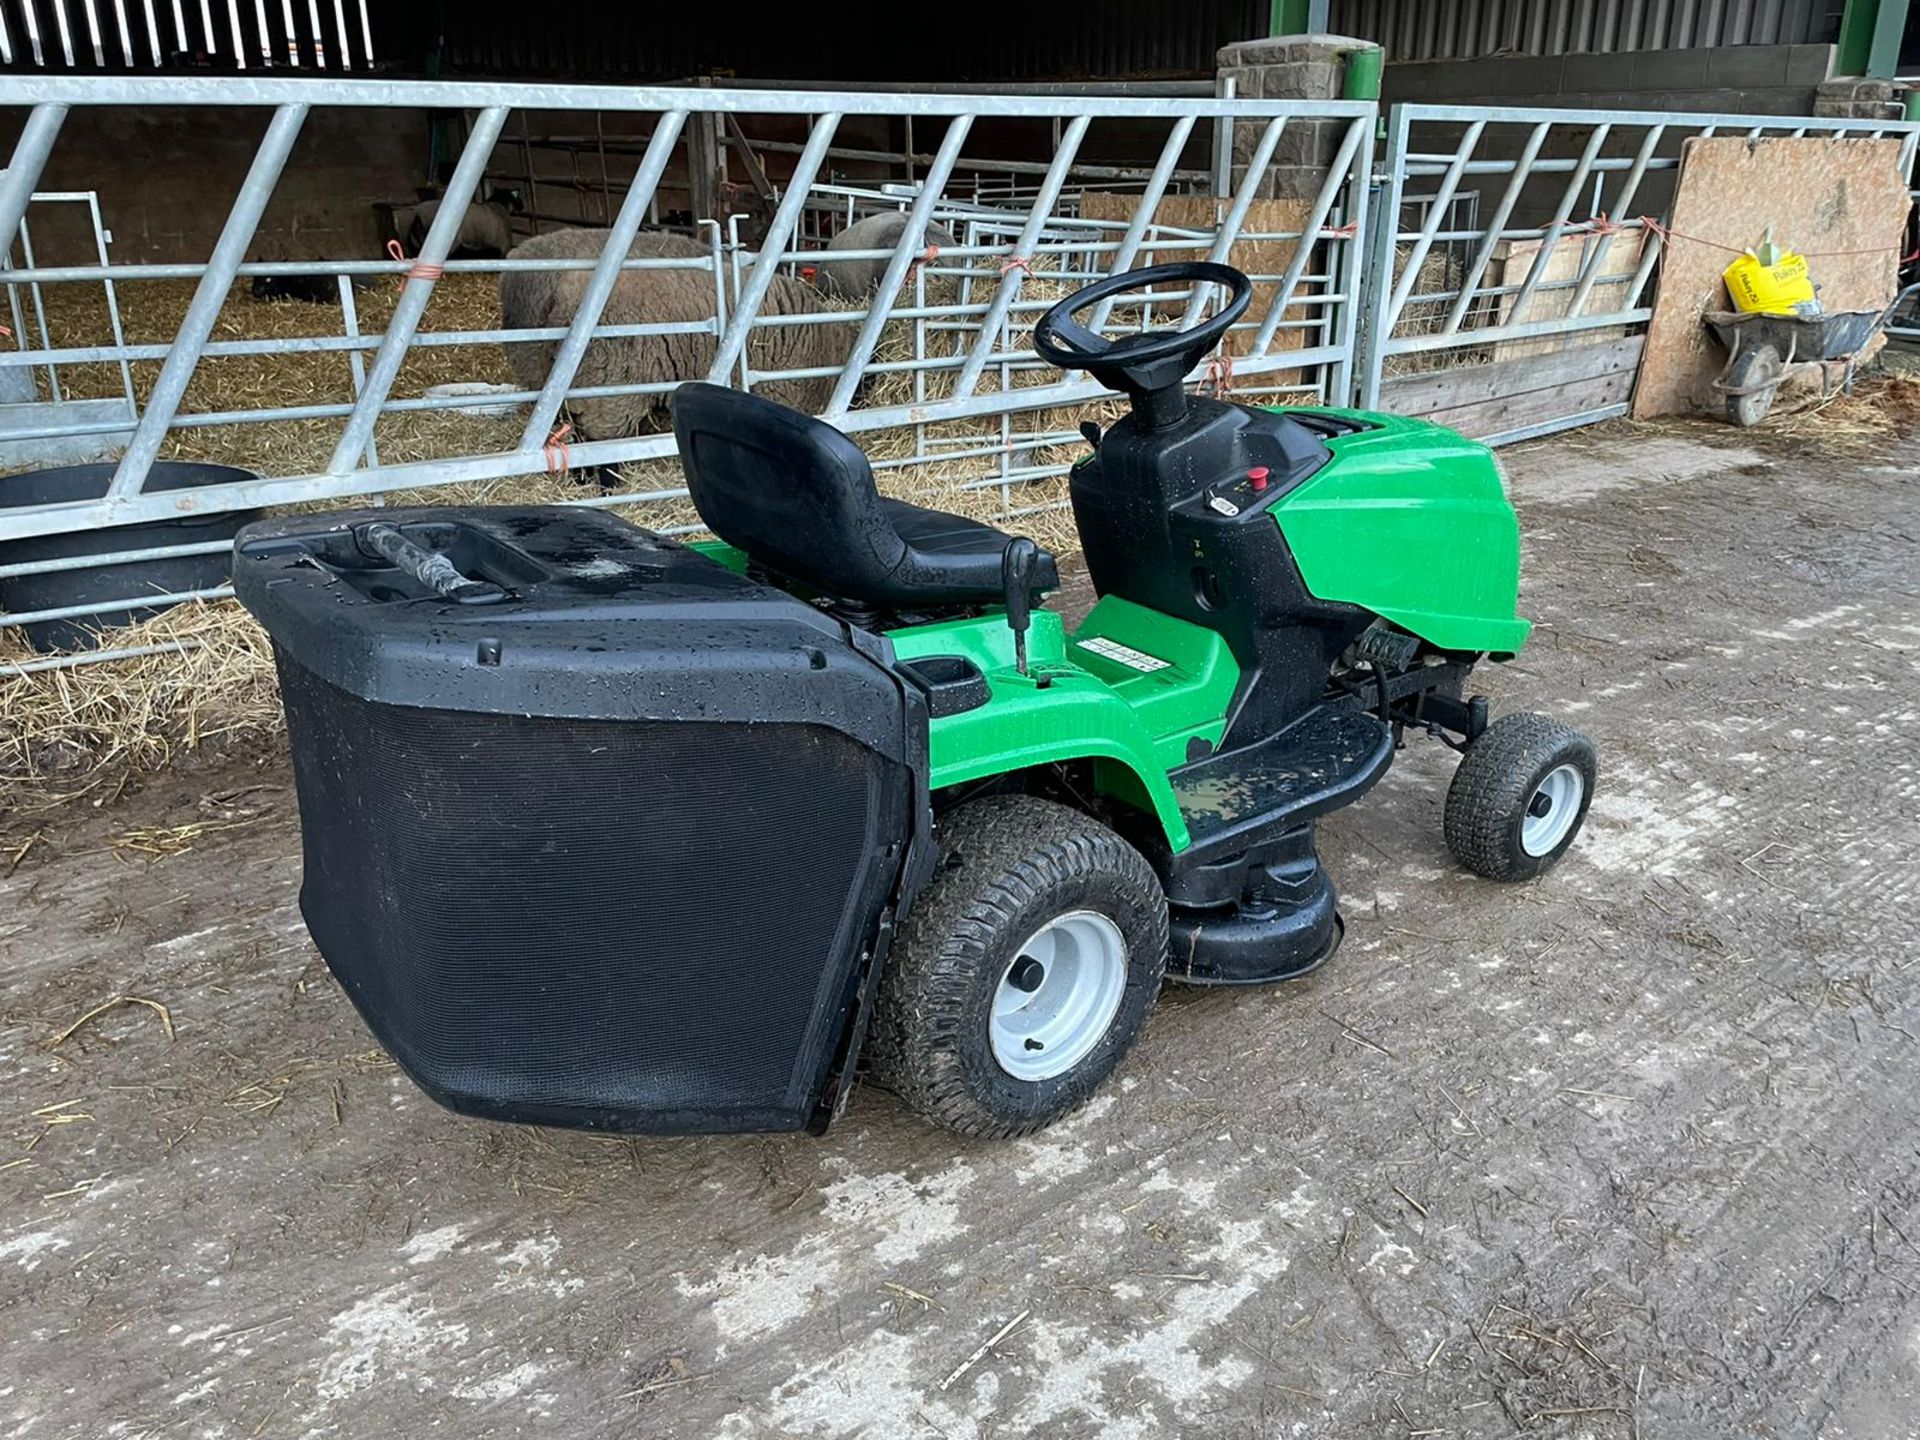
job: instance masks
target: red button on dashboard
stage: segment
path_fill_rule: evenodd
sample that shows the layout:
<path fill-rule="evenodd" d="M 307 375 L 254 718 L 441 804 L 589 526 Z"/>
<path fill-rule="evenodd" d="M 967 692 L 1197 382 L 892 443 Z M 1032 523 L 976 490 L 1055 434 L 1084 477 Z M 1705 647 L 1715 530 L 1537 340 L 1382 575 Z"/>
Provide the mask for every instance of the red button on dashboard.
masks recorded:
<path fill-rule="evenodd" d="M 1267 488 L 1269 477 L 1269 471 L 1267 467 L 1253 467 L 1247 473 L 1253 489 L 1258 492 Z"/>

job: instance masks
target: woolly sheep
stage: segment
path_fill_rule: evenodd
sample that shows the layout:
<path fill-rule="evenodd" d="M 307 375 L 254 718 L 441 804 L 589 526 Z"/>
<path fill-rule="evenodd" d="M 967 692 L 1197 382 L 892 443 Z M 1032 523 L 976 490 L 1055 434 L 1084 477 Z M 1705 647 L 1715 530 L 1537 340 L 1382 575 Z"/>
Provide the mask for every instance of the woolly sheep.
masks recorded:
<path fill-rule="evenodd" d="M 889 263 L 888 258 L 820 261 L 813 279 L 816 286 L 829 297 L 841 300 L 861 300 L 877 291 Z M 833 238 L 827 247 L 829 252 L 851 250 L 892 250 L 905 230 L 908 218 L 905 212 L 891 211 L 862 218 Z M 952 234 L 941 226 L 928 224 L 923 244 L 946 247 L 956 244 Z"/>
<path fill-rule="evenodd" d="M 715 336 L 689 333 L 596 339 L 588 346 L 573 384 L 576 388 L 705 379 L 716 354 Z M 715 314 L 715 288 L 710 270 L 623 270 L 601 316 L 604 325 L 643 325 L 710 320 Z M 500 280 L 503 326 L 509 329 L 564 327 L 573 319 L 592 272 L 584 270 L 505 272 Z M 846 322 L 756 329 L 750 341 L 751 366 L 757 371 L 844 366 L 859 328 Z M 647 434 L 668 424 L 669 394 L 655 393 L 572 400 L 568 412 L 581 438 L 602 439 Z M 605 244 L 605 231 L 562 229 L 536 236 L 512 250 L 512 259 L 596 259 Z M 761 308 L 762 316 L 823 313 L 832 308 L 813 288 L 784 275 L 776 276 Z M 818 378 L 757 383 L 756 392 L 804 411 L 817 412 L 833 392 L 833 375 Z M 523 388 L 538 389 L 546 378 L 558 341 L 506 345 L 510 367 Z M 708 257 L 708 246 L 673 233 L 642 231 L 628 252 L 635 258 Z"/>
<path fill-rule="evenodd" d="M 449 251 L 449 259 L 488 259 L 504 257 L 513 246 L 511 215 L 517 199 L 511 191 L 495 191 L 486 202 L 471 204 L 463 215 L 460 228 Z M 425 201 L 415 208 L 403 230 L 402 240 L 408 256 L 417 256 L 443 201 L 436 199 Z"/>

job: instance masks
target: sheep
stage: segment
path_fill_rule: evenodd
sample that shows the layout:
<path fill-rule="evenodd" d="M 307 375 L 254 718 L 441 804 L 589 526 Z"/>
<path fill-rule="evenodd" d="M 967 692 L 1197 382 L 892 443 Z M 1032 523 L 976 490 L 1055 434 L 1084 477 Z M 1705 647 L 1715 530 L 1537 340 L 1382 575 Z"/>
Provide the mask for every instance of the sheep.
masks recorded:
<path fill-rule="evenodd" d="M 705 379 L 716 355 L 716 338 L 710 334 L 685 333 L 597 339 L 588 345 L 573 384 L 579 388 L 638 383 Z M 602 325 L 628 325 L 707 321 L 716 314 L 714 279 L 708 270 L 623 270 L 601 316 Z M 500 280 L 503 327 L 509 329 L 564 327 L 573 319 L 592 272 L 586 271 L 507 271 Z M 844 366 L 859 328 L 848 322 L 756 328 L 750 340 L 751 367 L 758 371 Z M 571 400 L 568 408 L 576 433 L 585 440 L 628 437 L 666 428 L 670 396 L 664 392 Z M 607 239 L 606 231 L 561 229 L 534 237 L 511 251 L 510 259 L 597 259 Z M 834 308 L 804 282 L 782 275 L 775 277 L 759 311 L 763 316 L 819 314 Z M 805 412 L 817 412 L 831 396 L 835 375 L 760 383 L 755 391 Z M 548 373 L 558 341 L 512 343 L 505 346 L 511 370 L 524 389 L 539 389 Z M 642 231 L 628 251 L 635 258 L 707 258 L 712 252 L 702 243 L 670 232 Z"/>
<path fill-rule="evenodd" d="M 462 217 L 460 228 L 449 250 L 448 259 L 491 259 L 504 257 L 513 246 L 511 217 L 518 207 L 518 195 L 513 191 L 494 190 L 486 202 L 471 204 Z M 418 204 L 402 231 L 401 239 L 409 256 L 418 256 L 443 200 L 433 199 Z"/>
<path fill-rule="evenodd" d="M 838 300 L 861 300 L 877 292 L 889 263 L 888 258 L 819 261 L 812 281 L 824 294 Z M 907 213 L 892 211 L 862 218 L 834 237 L 827 247 L 829 252 L 851 250 L 891 250 L 896 246 L 907 225 Z M 943 227 L 929 223 L 924 234 L 924 244 L 949 248 L 956 243 L 952 234 Z"/>
<path fill-rule="evenodd" d="M 329 272 L 278 276 L 254 276 L 249 291 L 253 300 L 267 302 L 292 301 L 320 304 L 340 304 L 338 274 Z M 356 291 L 368 289 L 374 282 L 374 277 L 356 274 L 350 278 L 352 286 Z"/>

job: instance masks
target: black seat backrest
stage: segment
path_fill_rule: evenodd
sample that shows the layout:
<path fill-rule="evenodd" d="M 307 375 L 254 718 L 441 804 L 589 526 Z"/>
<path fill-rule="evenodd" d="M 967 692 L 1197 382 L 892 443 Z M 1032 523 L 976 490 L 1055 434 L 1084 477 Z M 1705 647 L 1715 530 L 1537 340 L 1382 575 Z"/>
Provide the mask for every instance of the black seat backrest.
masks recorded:
<path fill-rule="evenodd" d="M 865 455 L 840 431 L 807 415 L 751 394 L 706 383 L 687 383 L 673 392 L 673 423 L 692 499 L 703 521 L 719 537 L 779 573 L 829 594 L 856 597 L 893 590 L 909 548 L 887 516 Z"/>

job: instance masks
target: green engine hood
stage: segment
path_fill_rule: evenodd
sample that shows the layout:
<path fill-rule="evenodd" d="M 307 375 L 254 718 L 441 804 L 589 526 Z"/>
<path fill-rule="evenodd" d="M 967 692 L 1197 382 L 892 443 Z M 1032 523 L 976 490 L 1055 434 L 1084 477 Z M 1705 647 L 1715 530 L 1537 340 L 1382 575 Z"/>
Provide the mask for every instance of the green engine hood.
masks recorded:
<path fill-rule="evenodd" d="M 1377 427 L 1328 441 L 1334 460 L 1272 509 L 1308 590 L 1319 599 L 1361 605 L 1443 649 L 1510 655 L 1521 648 L 1532 625 L 1516 615 L 1520 553 L 1518 524 L 1490 449 L 1430 422 L 1368 412 L 1334 411 Z"/>

